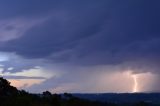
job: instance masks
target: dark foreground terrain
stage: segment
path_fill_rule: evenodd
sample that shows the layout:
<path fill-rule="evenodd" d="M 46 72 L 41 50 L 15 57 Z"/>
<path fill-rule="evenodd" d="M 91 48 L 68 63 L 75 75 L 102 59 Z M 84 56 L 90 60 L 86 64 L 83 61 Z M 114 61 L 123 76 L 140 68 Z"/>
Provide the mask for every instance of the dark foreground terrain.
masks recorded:
<path fill-rule="evenodd" d="M 160 98 L 160 94 L 157 93 L 153 94 L 98 94 L 70 94 L 66 93 L 62 94 L 52 94 L 48 91 L 46 91 L 41 94 L 31 94 L 23 90 L 19 90 L 15 87 L 11 86 L 9 82 L 6 79 L 0 78 L 0 106 L 160 106 L 160 101 L 159 103 Z"/>

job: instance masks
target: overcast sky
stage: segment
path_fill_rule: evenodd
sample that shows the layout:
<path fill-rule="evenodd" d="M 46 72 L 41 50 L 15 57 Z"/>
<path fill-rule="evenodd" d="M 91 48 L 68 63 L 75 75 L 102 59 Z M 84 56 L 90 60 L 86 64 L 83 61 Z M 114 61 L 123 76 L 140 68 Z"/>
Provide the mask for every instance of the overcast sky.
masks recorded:
<path fill-rule="evenodd" d="M 0 3 L 0 73 L 3 77 L 8 79 L 12 84 L 20 89 L 24 89 L 31 92 L 41 92 L 45 90 L 58 93 L 67 92 L 81 92 L 79 93 L 92 92 L 100 93 L 105 92 L 159 92 L 160 88 L 159 84 L 160 78 L 160 12 L 160 0 L 80 0 L 5 0 L 1 0 Z"/>

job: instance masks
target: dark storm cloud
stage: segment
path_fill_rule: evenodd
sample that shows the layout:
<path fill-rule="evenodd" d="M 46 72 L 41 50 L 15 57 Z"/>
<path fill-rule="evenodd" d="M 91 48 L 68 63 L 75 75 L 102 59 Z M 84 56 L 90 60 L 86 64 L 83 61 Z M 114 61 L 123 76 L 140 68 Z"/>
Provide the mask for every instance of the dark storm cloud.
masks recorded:
<path fill-rule="evenodd" d="M 24 0 L 26 1 L 17 0 L 11 1 L 13 0 L 4 0 L 0 1 L 0 19 L 12 18 L 21 16 L 24 17 L 32 17 L 36 16 L 33 14 L 37 13 L 35 14 L 39 15 L 43 13 L 47 13 L 48 12 L 56 6 L 57 5 L 53 5 L 57 2 L 55 0 L 53 1 L 48 0 L 47 2 L 43 2 L 42 0 Z"/>
<path fill-rule="evenodd" d="M 160 43 L 160 19 L 160 13 L 159 15 L 160 8 L 159 6 L 160 2 L 157 0 L 152 1 L 148 0 L 116 0 L 109 0 L 95 1 L 91 0 L 85 1 L 71 1 L 50 1 L 46 2 L 42 1 L 26 1 L 22 3 L 22 1 L 18 5 L 19 1 L 14 2 L 13 5 L 10 4 L 7 6 L 16 7 L 13 11 L 13 16 L 28 17 L 43 17 L 44 15 L 48 15 L 52 18 L 50 18 L 42 24 L 35 26 L 28 30 L 20 37 L 16 39 L 4 42 L 0 46 L 0 50 L 7 52 L 13 52 L 24 57 L 33 59 L 38 58 L 42 58 L 50 60 L 54 62 L 65 62 L 83 65 L 118 64 L 123 63 L 129 61 L 131 66 L 137 65 L 135 62 L 143 63 L 144 65 L 151 64 L 155 65 L 159 63 Z M 4 13 L 7 18 L 7 14 L 11 15 L 11 13 Z M 10 11 L 9 7 L 5 11 Z M 7 5 L 6 3 L 3 5 Z M 31 7 L 28 9 L 26 8 Z"/>
<path fill-rule="evenodd" d="M 3 76 L 4 78 L 9 79 L 46 79 L 43 77 L 33 77 L 21 76 Z"/>
<path fill-rule="evenodd" d="M 95 3 L 91 4 L 90 8 L 86 6 L 90 6 L 88 1 L 88 5 L 84 5 L 84 9 L 75 8 L 78 10 L 76 11 L 74 10 L 75 6 L 71 6 L 73 10 L 69 9 L 66 8 L 71 5 L 67 5 L 55 11 L 51 12 L 53 15 L 52 19 L 49 20 L 44 24 L 37 26 L 34 27 L 30 30 L 22 37 L 8 43 L 4 47 L 3 45 L 2 50 L 11 51 L 15 51 L 19 54 L 29 57 L 41 57 L 49 55 L 54 52 L 59 51 L 63 51 L 66 49 L 72 49 L 77 42 L 81 39 L 84 39 L 88 37 L 93 35 L 101 30 L 101 27 L 104 23 L 108 15 L 108 14 L 105 13 L 106 9 L 104 8 L 104 9 L 96 10 L 100 8 L 99 7 L 94 7 Z M 105 4 L 100 4 L 103 5 L 103 8 Z M 91 16 L 95 16 L 93 17 L 91 19 Z M 94 14 L 97 13 L 97 15 Z"/>

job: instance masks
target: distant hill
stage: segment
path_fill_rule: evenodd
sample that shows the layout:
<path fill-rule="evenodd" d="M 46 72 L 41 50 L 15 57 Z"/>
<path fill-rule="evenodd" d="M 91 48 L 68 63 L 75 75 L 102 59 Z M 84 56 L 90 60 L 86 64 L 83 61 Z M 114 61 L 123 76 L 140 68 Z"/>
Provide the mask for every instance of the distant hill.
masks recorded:
<path fill-rule="evenodd" d="M 143 101 L 151 103 L 160 103 L 160 93 L 104 93 L 100 94 L 72 94 L 77 97 L 91 100 L 104 102 L 108 102 L 123 103 L 132 103 L 139 102 Z"/>

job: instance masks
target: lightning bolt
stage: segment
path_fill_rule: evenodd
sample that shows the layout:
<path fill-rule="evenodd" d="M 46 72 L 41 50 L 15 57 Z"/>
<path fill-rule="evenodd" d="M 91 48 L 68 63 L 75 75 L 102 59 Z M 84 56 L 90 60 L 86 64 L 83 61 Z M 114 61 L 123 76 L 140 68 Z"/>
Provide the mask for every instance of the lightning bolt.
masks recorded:
<path fill-rule="evenodd" d="M 133 76 L 134 84 L 133 92 L 138 92 L 138 87 L 137 76 L 135 75 Z"/>

